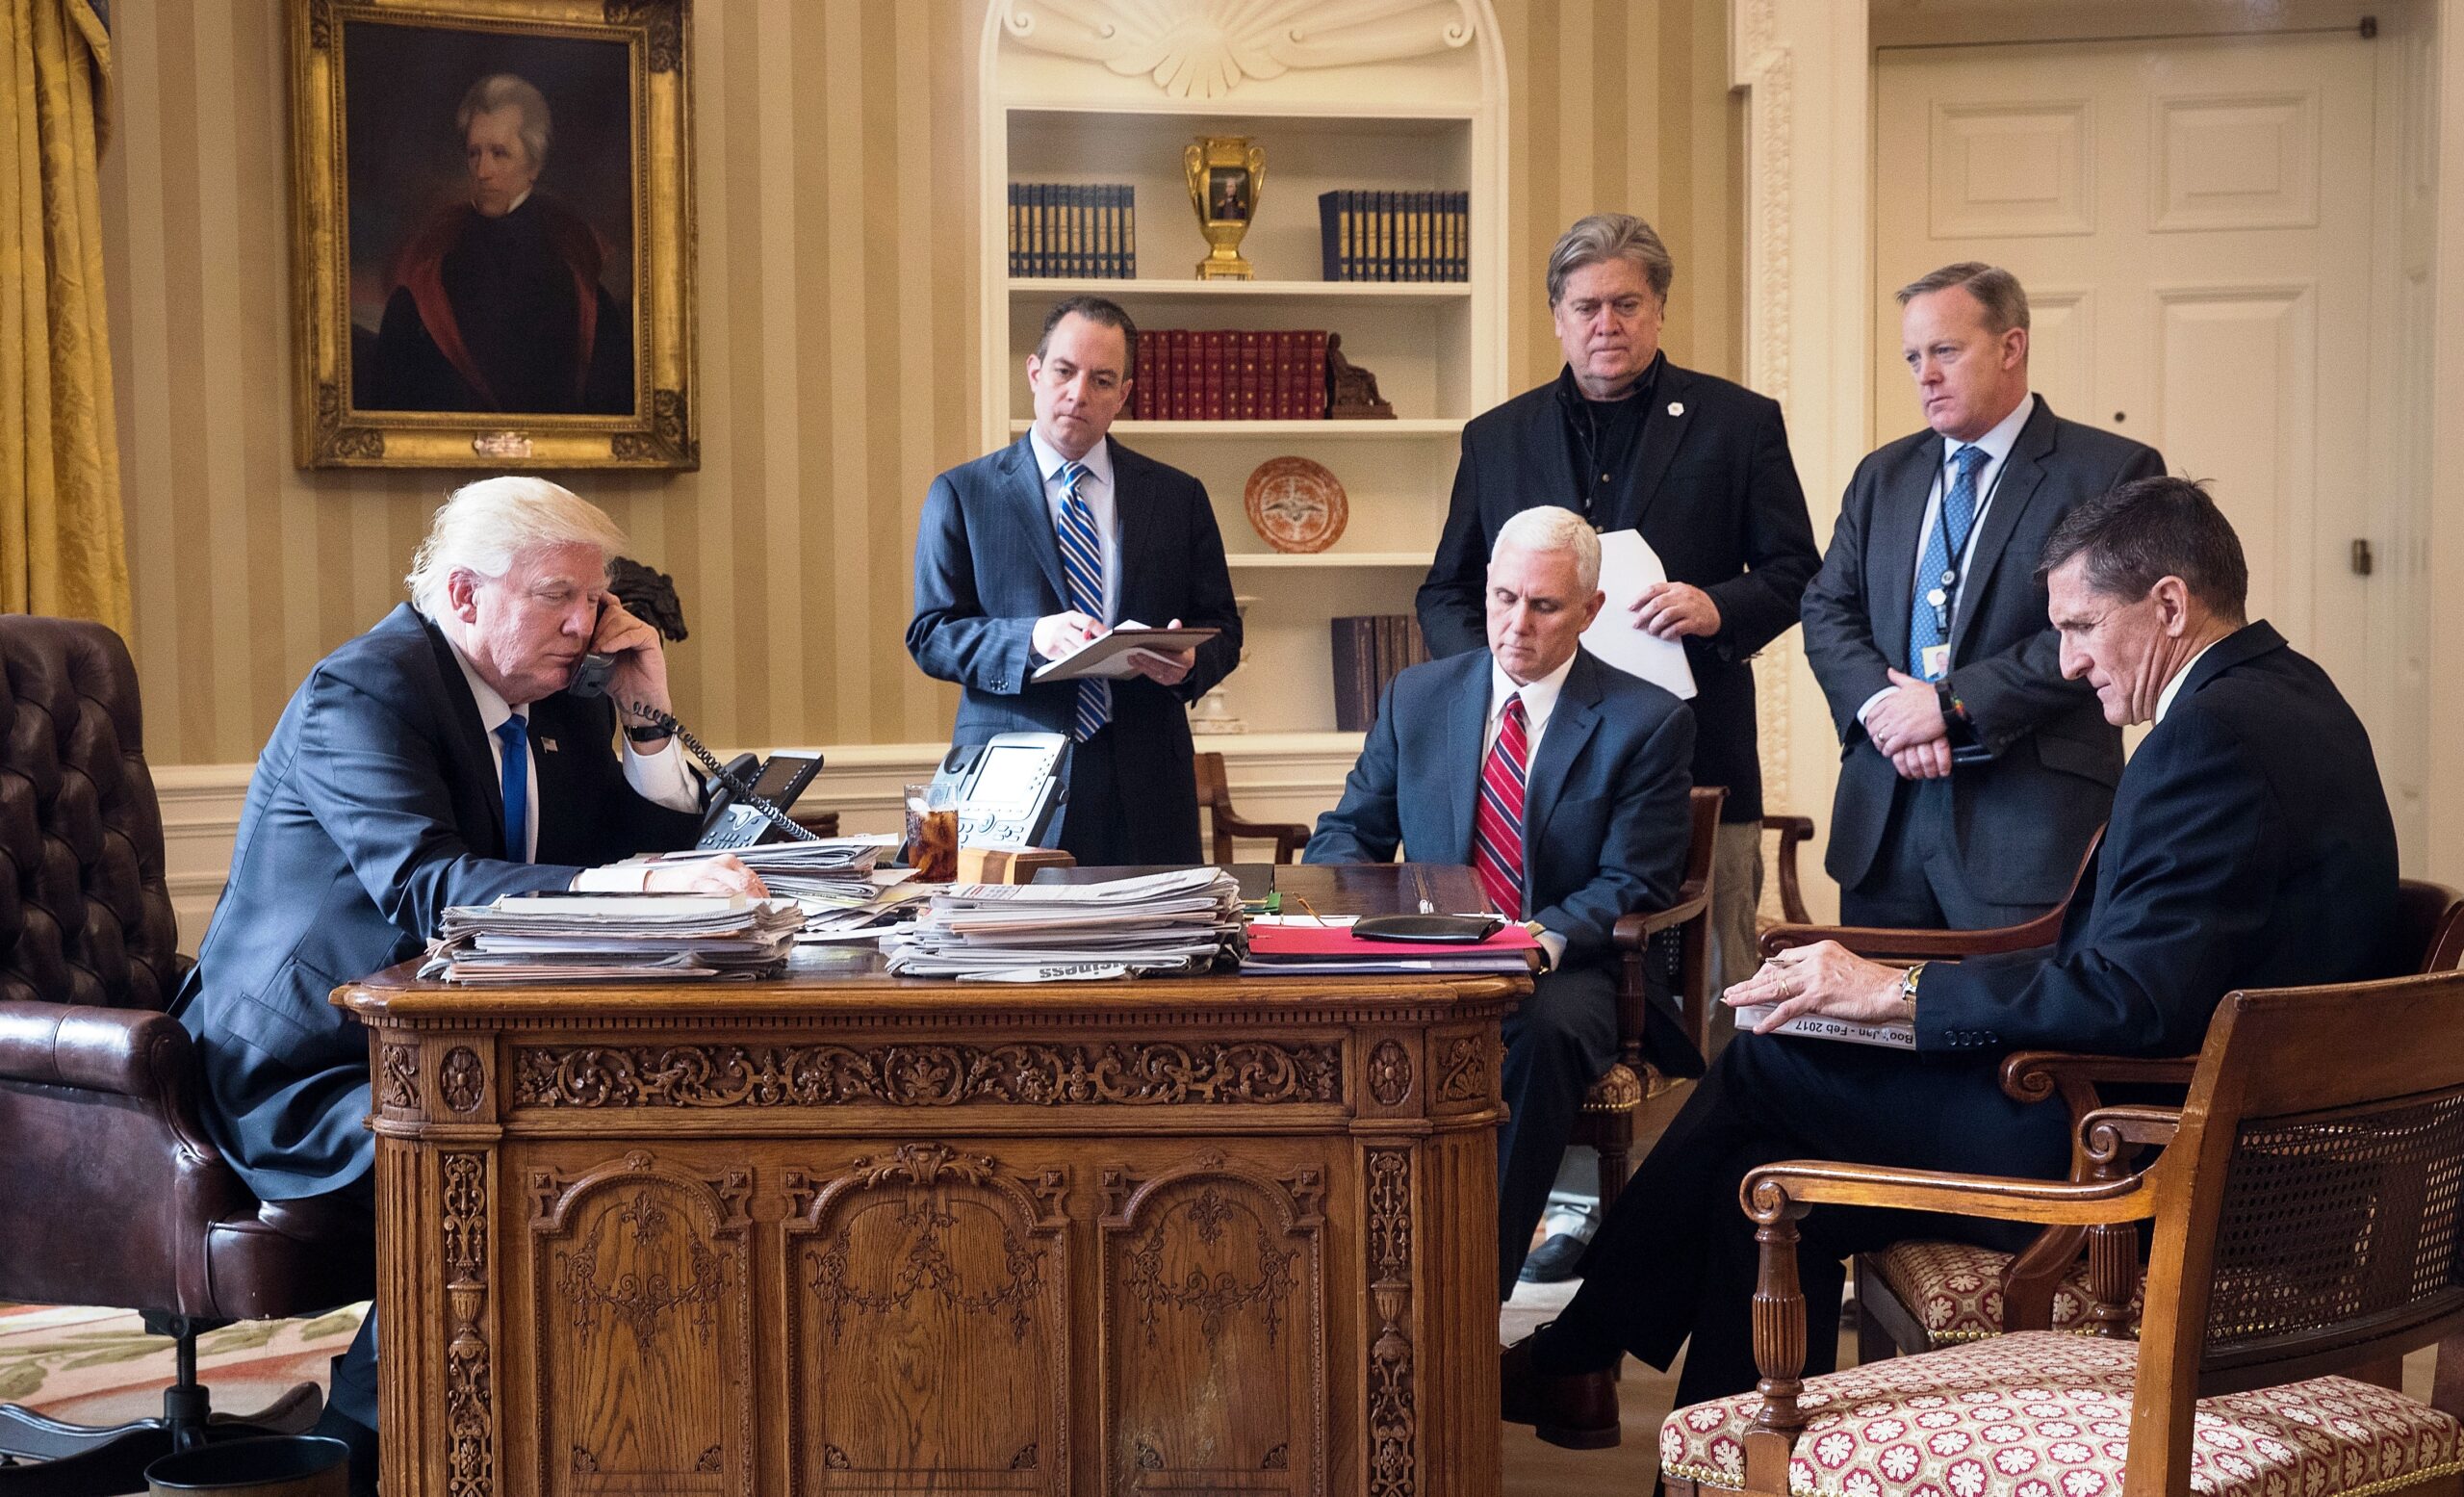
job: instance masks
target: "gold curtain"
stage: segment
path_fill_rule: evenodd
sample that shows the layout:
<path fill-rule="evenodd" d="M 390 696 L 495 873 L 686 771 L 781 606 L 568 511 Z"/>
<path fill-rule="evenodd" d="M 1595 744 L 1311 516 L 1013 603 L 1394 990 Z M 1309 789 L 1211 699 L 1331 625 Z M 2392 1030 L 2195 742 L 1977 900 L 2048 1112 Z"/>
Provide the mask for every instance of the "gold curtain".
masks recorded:
<path fill-rule="evenodd" d="M 129 633 L 130 593 L 124 539 L 104 285 L 97 161 L 105 135 L 110 52 L 105 27 L 88 0 L 0 0 L 0 609 L 90 618 Z"/>

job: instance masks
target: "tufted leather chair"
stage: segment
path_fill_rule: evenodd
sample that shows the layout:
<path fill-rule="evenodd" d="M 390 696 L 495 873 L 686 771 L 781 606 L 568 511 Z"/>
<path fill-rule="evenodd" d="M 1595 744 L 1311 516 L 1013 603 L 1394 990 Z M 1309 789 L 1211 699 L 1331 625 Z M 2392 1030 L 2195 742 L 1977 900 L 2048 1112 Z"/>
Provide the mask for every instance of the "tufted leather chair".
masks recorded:
<path fill-rule="evenodd" d="M 0 1464 L 0 1497 L 141 1489 L 142 1464 L 179 1444 L 307 1427 L 321 1402 L 314 1387 L 299 1389 L 252 1423 L 209 1420 L 207 1392 L 194 1381 L 194 1336 L 230 1321 L 309 1315 L 369 1297 L 373 1284 L 366 1214 L 308 1202 L 259 1203 L 202 1131 L 195 1107 L 196 1070 L 188 1033 L 166 1012 L 189 965 L 176 951 L 159 809 L 141 748 L 140 703 L 132 660 L 118 636 L 97 624 L 10 614 L 0 622 L 0 1300 L 134 1308 L 177 1344 L 179 1380 L 166 1394 L 165 1417 L 104 1431 L 64 1425 L 16 1407 L 0 1408 L 0 1453 L 33 1464 Z"/>

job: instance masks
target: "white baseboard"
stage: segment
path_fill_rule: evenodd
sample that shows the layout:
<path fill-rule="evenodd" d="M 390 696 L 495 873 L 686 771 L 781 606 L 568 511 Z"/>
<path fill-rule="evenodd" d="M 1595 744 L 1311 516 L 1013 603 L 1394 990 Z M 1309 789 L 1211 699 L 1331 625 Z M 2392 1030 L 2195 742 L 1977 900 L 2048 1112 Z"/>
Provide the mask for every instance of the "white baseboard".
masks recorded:
<path fill-rule="evenodd" d="M 227 875 L 252 763 L 157 765 L 152 772 L 165 828 L 167 879 L 178 924 L 181 950 L 193 954 Z M 1229 781 L 1243 815 L 1254 820 L 1312 823 L 1334 804 L 1362 742 L 1358 734 L 1298 733 L 1199 736 L 1197 748 L 1225 754 Z M 897 831 L 903 822 L 900 802 L 902 785 L 930 777 L 947 745 L 932 743 L 819 746 L 825 766 L 798 805 L 836 808 L 845 833 Z M 783 746 L 812 753 L 815 746 Z"/>

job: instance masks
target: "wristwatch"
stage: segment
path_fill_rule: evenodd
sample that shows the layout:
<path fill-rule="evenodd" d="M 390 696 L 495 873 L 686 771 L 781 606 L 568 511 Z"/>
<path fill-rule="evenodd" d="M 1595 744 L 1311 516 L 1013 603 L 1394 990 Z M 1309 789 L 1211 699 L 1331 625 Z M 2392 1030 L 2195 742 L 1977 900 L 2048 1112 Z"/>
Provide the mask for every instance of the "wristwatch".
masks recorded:
<path fill-rule="evenodd" d="M 1919 962 L 1908 968 L 1904 973 L 1899 985 L 1899 997 L 1909 1005 L 1912 1019 L 1917 1002 L 1919 980 L 1927 963 Z"/>
<path fill-rule="evenodd" d="M 637 723 L 626 725 L 625 732 L 628 740 L 636 743 L 646 743 L 667 738 L 672 736 L 669 729 L 657 725 Z"/>

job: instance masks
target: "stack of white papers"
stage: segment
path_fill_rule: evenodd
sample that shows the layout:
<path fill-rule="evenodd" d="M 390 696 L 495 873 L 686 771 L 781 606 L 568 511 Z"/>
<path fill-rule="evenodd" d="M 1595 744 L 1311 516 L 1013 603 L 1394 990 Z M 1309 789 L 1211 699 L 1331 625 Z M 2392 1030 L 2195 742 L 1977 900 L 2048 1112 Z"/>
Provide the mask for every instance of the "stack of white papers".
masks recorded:
<path fill-rule="evenodd" d="M 1230 948 L 1241 931 L 1238 879 L 1222 869 L 1200 867 L 1081 885 L 957 885 L 936 892 L 915 921 L 882 940 L 889 969 L 898 975 L 1040 981 L 1204 970 Z"/>
<path fill-rule="evenodd" d="M 622 893 L 536 893 L 505 896 L 490 906 L 450 907 L 421 968 L 422 977 L 462 984 L 512 984 L 549 982 L 667 981 L 778 975 L 806 916 L 794 901 L 735 896 Z"/>
<path fill-rule="evenodd" d="M 900 839 L 891 834 L 775 842 L 721 851 L 691 850 L 662 855 L 655 860 L 666 865 L 732 855 L 757 872 L 772 895 L 838 907 L 870 901 L 878 890 L 870 874 L 879 859 L 898 845 Z"/>

